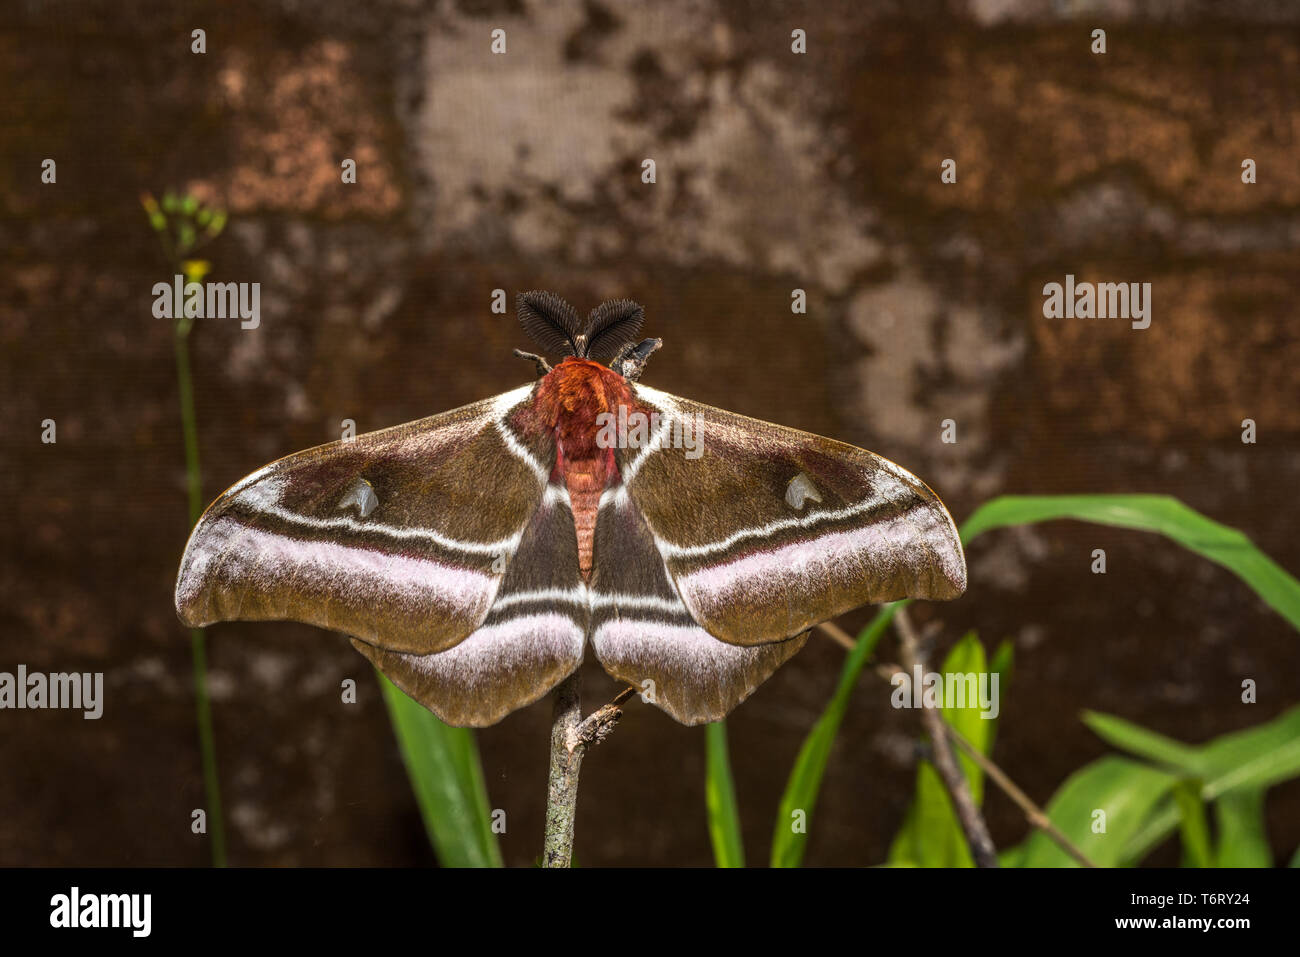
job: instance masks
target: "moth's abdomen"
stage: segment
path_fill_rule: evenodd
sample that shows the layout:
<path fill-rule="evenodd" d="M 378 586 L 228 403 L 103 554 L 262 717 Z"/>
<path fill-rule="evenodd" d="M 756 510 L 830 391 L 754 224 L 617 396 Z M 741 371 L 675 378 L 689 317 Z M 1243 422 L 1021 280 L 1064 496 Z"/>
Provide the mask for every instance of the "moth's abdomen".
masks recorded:
<path fill-rule="evenodd" d="M 569 495 L 577 538 L 579 563 L 579 569 L 585 582 L 590 579 L 592 569 L 594 536 L 601 495 L 616 473 L 611 452 L 584 460 L 574 461 L 566 458 L 562 444 L 557 449 L 557 468 L 562 467 L 564 483 Z"/>

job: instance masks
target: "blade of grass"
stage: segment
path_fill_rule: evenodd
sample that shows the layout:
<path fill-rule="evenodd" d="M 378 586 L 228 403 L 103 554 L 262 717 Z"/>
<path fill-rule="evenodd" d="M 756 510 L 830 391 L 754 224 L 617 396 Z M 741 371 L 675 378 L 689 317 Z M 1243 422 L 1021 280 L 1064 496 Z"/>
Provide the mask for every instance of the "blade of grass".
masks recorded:
<path fill-rule="evenodd" d="M 721 721 L 708 724 L 706 728 L 706 797 L 709 832 L 717 867 L 744 868 L 744 856 L 739 813 L 730 765 L 725 722 Z"/>
<path fill-rule="evenodd" d="M 1003 496 L 981 505 L 962 526 L 963 541 L 969 542 L 982 533 L 995 528 L 1060 519 L 1074 519 L 1160 533 L 1188 549 L 1232 571 L 1254 590 L 1256 594 L 1300 631 L 1300 582 L 1261 552 L 1242 531 L 1217 523 L 1170 496 L 1150 495 L 1071 495 L 1063 496 Z"/>
<path fill-rule="evenodd" d="M 933 867 L 974 867 L 974 861 L 952 806 L 951 797 L 930 761 L 920 761 L 917 770 L 916 795 L 890 851 L 889 863 Z M 943 720 L 964 736 L 983 753 L 987 755 L 992 721 L 981 719 L 977 701 L 973 706 L 958 708 L 943 707 Z M 975 633 L 970 632 L 954 645 L 942 663 L 940 674 L 980 674 L 986 671 L 985 654 Z M 958 751 L 958 760 L 976 805 L 982 802 L 983 772 L 969 757 Z"/>
<path fill-rule="evenodd" d="M 1084 711 L 1082 717 L 1083 722 L 1101 738 L 1116 747 L 1153 762 L 1176 770 L 1184 774 L 1198 775 L 1203 772 L 1203 766 L 1198 749 L 1142 727 L 1119 717 L 1099 712 Z"/>
<path fill-rule="evenodd" d="M 1237 794 L 1266 789 L 1270 785 L 1300 776 L 1300 707 L 1296 707 L 1261 725 L 1221 736 L 1192 749 L 1195 753 L 1186 765 L 1176 768 L 1184 777 L 1204 779 L 1200 792 L 1201 800 L 1219 802 Z M 1159 804 L 1145 823 L 1131 838 L 1124 856 L 1126 862 L 1136 863 L 1163 841 L 1180 824 L 1179 808 L 1170 801 Z M 1132 738 L 1122 736 L 1113 740 L 1106 735 L 1116 726 L 1129 724 L 1111 716 L 1105 716 L 1109 722 L 1090 726 L 1103 737 L 1119 746 Z M 1153 731 L 1145 733 L 1157 737 Z"/>
<path fill-rule="evenodd" d="M 448 726 L 404 693 L 380 673 L 375 674 L 380 683 L 427 833 L 441 865 L 447 867 L 500 867 L 502 863 L 498 839 L 492 830 L 491 814 L 476 745 L 471 730 Z"/>
<path fill-rule="evenodd" d="M 1182 863 L 1184 867 L 1205 868 L 1214 866 L 1208 823 L 1204 803 L 1200 796 L 1199 783 L 1193 780 L 1179 781 L 1173 790 L 1174 798 L 1180 813 L 1180 830 L 1182 845 Z"/>
<path fill-rule="evenodd" d="M 904 601 L 884 606 L 860 634 L 854 647 L 846 657 L 835 693 L 803 744 L 792 769 L 780 803 L 774 830 L 771 860 L 772 867 L 799 867 L 806 849 L 807 834 L 830 753 L 854 688 L 874 648 L 898 609 L 909 603 Z"/>
<path fill-rule="evenodd" d="M 1176 770 L 1183 776 L 1204 779 L 1200 797 L 1209 801 L 1234 790 L 1266 787 L 1300 775 L 1300 707 L 1294 707 L 1272 720 L 1248 729 L 1220 736 L 1200 746 L 1185 745 L 1115 716 L 1096 712 L 1084 712 L 1083 721 L 1108 743 Z"/>
<path fill-rule="evenodd" d="M 1224 795 L 1214 803 L 1218 837 L 1216 861 L 1218 867 L 1272 868 L 1272 853 L 1266 833 L 1264 817 L 1265 790 L 1261 788 L 1238 790 Z"/>

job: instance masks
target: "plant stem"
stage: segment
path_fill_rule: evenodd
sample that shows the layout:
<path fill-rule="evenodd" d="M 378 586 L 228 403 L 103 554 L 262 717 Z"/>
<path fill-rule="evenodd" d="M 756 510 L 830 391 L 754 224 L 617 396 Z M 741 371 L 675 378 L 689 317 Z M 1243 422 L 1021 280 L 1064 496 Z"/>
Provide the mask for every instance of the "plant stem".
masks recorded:
<path fill-rule="evenodd" d="M 1030 825 L 1042 831 L 1054 842 L 1084 867 L 1097 867 L 1053 823 L 1046 813 L 1034 803 L 991 758 L 983 754 L 952 726 L 944 722 L 946 733 L 975 763 L 979 764 L 992 781 L 1021 809 Z M 854 639 L 832 621 L 819 624 L 819 629 L 838 644 L 851 651 L 855 643 Z M 876 670 L 879 677 L 886 681 L 891 681 L 895 673 L 907 674 L 897 665 L 880 665 Z"/>
<path fill-rule="evenodd" d="M 1084 867 L 1095 868 L 1095 864 L 1062 832 L 1055 826 L 1048 815 L 1031 800 L 1002 770 L 997 764 L 983 754 L 957 730 L 949 725 L 948 734 L 962 749 L 1020 808 L 1031 825 L 1041 830 L 1068 854 Z"/>
<path fill-rule="evenodd" d="M 581 686 L 580 673 L 576 671 L 557 687 L 551 741 L 551 754 L 542 867 L 567 869 L 571 864 L 579 774 L 583 757 L 590 746 L 600 743 L 611 734 L 622 715 L 620 705 L 635 692 L 634 688 L 625 689 L 610 703 L 599 708 L 585 719 L 581 719 L 580 694 Z"/>
<path fill-rule="evenodd" d="M 207 684 L 205 636 L 201 629 L 190 629 L 197 726 L 206 800 L 206 815 L 213 867 L 224 867 L 226 863 L 225 836 L 216 759 L 212 716 Z M 198 522 L 202 509 L 202 495 L 197 428 L 188 345 L 188 329 L 177 324 L 174 341 L 185 451 L 190 523 L 192 529 Z"/>
<path fill-rule="evenodd" d="M 930 736 L 932 761 L 947 789 L 976 865 L 983 868 L 996 868 L 1000 866 L 987 825 L 975 804 L 963 773 L 956 760 L 941 709 L 922 706 L 920 714 Z M 924 672 L 924 658 L 919 641 L 905 609 L 900 608 L 895 615 L 894 622 L 900 635 L 901 657 L 906 674 L 911 675 L 919 665 Z"/>

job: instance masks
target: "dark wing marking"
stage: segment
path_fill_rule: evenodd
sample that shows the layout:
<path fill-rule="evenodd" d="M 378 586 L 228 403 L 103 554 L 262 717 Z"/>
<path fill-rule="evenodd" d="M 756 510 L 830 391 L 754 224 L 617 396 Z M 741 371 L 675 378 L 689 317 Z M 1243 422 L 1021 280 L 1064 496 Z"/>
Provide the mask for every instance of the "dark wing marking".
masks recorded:
<path fill-rule="evenodd" d="M 645 518 L 678 591 L 692 616 L 713 635 L 737 645 L 756 645 L 791 637 L 854 607 L 909 597 L 947 600 L 963 593 L 966 581 L 964 556 L 955 526 L 945 507 L 924 483 L 895 464 L 868 451 L 808 433 L 730 413 L 641 386 L 633 386 L 637 400 L 663 414 L 652 446 L 618 451 L 627 493 Z M 701 454 L 692 459 L 689 448 L 674 446 L 674 428 L 687 447 L 693 437 Z"/>

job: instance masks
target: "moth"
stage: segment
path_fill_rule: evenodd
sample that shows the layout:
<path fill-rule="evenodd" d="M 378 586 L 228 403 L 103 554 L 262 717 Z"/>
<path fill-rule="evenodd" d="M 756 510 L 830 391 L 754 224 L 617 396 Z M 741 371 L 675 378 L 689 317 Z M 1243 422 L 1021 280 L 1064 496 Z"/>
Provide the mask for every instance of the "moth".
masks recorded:
<path fill-rule="evenodd" d="M 605 670 L 685 725 L 720 720 L 804 645 L 811 627 L 858 606 L 909 597 L 950 600 L 965 590 L 965 559 L 953 521 L 936 494 L 910 472 L 867 450 L 656 391 L 639 380 L 660 339 L 637 340 L 645 311 L 629 299 L 604 302 L 582 320 L 572 306 L 548 291 L 519 294 L 516 311 L 524 331 L 559 363 L 515 350 L 537 366 L 536 382 L 449 412 L 293 454 L 252 473 L 217 498 L 194 527 L 181 561 L 174 599 L 181 620 L 194 628 L 223 620 L 296 620 L 339 632 L 406 693 L 453 726 L 486 726 L 542 697 L 579 667 L 588 644 Z"/>

